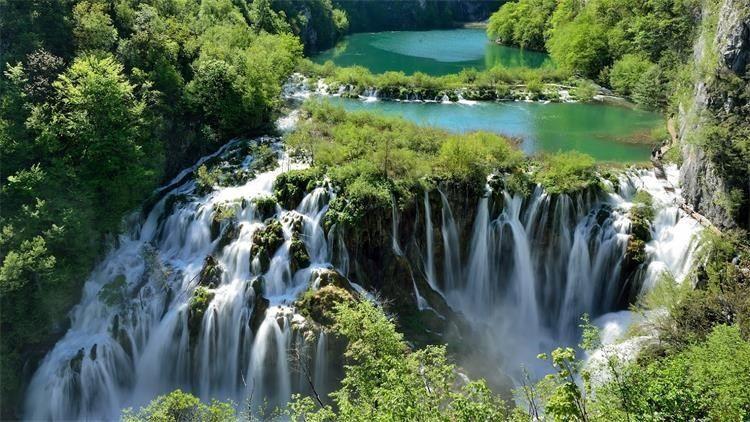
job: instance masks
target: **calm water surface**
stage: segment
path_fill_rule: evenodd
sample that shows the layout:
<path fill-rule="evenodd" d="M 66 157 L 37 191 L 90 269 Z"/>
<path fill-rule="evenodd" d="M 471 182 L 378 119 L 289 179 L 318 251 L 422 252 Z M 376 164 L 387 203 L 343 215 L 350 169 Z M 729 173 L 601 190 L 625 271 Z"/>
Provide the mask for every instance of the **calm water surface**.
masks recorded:
<path fill-rule="evenodd" d="M 527 154 L 575 150 L 591 155 L 598 160 L 623 162 L 649 160 L 651 146 L 632 142 L 650 138 L 651 130 L 664 124 L 664 120 L 659 114 L 616 106 L 597 104 L 567 103 L 552 103 L 548 104 L 517 102 L 500 103 L 482 102 L 471 105 L 409 102 L 375 101 L 371 102 L 333 97 L 329 100 L 351 111 L 364 110 L 391 116 L 399 116 L 419 124 L 437 127 L 456 132 L 485 130 L 522 139 L 521 147 Z"/>
<path fill-rule="evenodd" d="M 547 54 L 498 45 L 488 39 L 484 29 L 463 29 L 420 31 L 406 31 L 352 34 L 348 36 L 335 47 L 313 57 L 313 61 L 320 63 L 330 60 L 339 66 L 364 66 L 374 73 L 381 73 L 387 71 L 402 71 L 408 74 L 419 72 L 434 75 L 442 75 L 460 72 L 463 68 L 475 68 L 481 70 L 500 65 L 508 67 L 539 67 L 552 64 Z"/>

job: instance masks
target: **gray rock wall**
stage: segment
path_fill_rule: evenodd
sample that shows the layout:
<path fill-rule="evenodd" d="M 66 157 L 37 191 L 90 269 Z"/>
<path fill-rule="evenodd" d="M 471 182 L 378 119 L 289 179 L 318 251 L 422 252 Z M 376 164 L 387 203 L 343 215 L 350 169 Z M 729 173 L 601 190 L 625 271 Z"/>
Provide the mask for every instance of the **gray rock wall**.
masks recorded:
<path fill-rule="evenodd" d="M 748 194 L 750 190 L 750 163 L 737 160 L 738 139 L 743 136 L 742 131 L 736 131 L 731 128 L 746 128 L 750 121 L 747 117 L 750 112 L 746 90 L 749 77 L 748 68 L 750 61 L 750 0 L 723 0 L 718 11 L 718 20 L 715 33 L 705 33 L 696 41 L 694 57 L 697 65 L 706 64 L 713 70 L 705 77 L 699 77 L 695 84 L 695 93 L 692 104 L 686 104 L 680 117 L 681 125 L 679 130 L 683 159 L 680 178 L 685 201 L 719 227 L 750 226 L 747 220 Z M 709 123 L 721 123 L 730 128 L 727 136 L 720 140 L 722 145 L 714 145 L 714 152 L 708 151 L 695 139 L 705 135 L 700 131 Z M 726 208 L 726 201 L 732 191 L 744 193 L 738 210 L 731 212 Z M 726 82 L 729 76 L 737 76 L 745 81 L 745 86 L 735 85 L 728 89 Z M 712 43 L 716 51 L 707 51 Z"/>

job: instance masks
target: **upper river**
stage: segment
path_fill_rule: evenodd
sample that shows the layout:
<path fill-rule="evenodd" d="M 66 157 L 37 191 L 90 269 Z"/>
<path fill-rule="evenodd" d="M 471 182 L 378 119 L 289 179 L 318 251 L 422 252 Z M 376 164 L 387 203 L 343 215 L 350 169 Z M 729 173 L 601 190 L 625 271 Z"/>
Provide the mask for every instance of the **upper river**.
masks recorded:
<path fill-rule="evenodd" d="M 482 130 L 499 133 L 521 139 L 521 148 L 528 153 L 576 150 L 590 155 L 598 160 L 623 162 L 648 160 L 651 148 L 648 143 L 653 129 L 665 123 L 660 114 L 611 105 L 588 104 L 505 102 L 480 102 L 473 105 L 383 101 L 365 102 L 334 97 L 330 100 L 349 110 L 366 110 L 388 115 L 400 116 L 417 123 L 459 132 Z M 553 66 L 549 56 L 543 53 L 498 45 L 488 39 L 483 29 L 455 29 L 446 30 L 364 33 L 348 36 L 334 48 L 316 55 L 313 60 L 320 63 L 330 60 L 340 66 L 363 66 L 376 74 L 386 71 L 421 72 L 433 75 L 456 73 L 466 68 L 487 69 L 495 66 L 518 67 Z"/>

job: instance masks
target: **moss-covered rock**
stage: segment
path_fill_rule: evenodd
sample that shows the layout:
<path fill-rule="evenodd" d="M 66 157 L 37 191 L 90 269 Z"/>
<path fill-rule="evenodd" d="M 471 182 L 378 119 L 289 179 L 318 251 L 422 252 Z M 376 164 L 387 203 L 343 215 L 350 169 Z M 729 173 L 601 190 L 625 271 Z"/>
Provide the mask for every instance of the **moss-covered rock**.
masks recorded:
<path fill-rule="evenodd" d="M 267 172 L 272 170 L 278 166 L 278 158 L 277 154 L 269 145 L 261 144 L 254 144 L 249 149 L 249 153 L 253 158 L 249 167 L 252 172 L 256 173 Z"/>
<path fill-rule="evenodd" d="M 289 248 L 290 260 L 290 268 L 293 273 L 302 268 L 305 268 L 309 266 L 311 261 L 305 245 L 299 233 L 295 233 L 292 237 Z"/>
<path fill-rule="evenodd" d="M 125 275 L 118 275 L 111 281 L 103 286 L 98 293 L 98 298 L 108 306 L 116 306 L 124 301 L 126 297 L 126 291 L 127 281 Z"/>
<path fill-rule="evenodd" d="M 356 294 L 356 292 L 348 279 L 336 270 L 334 269 L 322 269 L 313 275 L 313 279 L 310 281 L 318 281 L 318 288 L 329 286 L 333 286 Z"/>
<path fill-rule="evenodd" d="M 256 216 L 261 219 L 265 220 L 275 216 L 277 209 L 277 201 L 275 197 L 271 196 L 262 196 L 251 199 L 251 204 L 255 207 Z"/>
<path fill-rule="evenodd" d="M 191 343 L 194 344 L 200 331 L 203 318 L 208 307 L 215 295 L 214 293 L 202 286 L 199 286 L 194 292 L 188 307 L 188 327 Z"/>
<path fill-rule="evenodd" d="M 653 199 L 648 192 L 640 190 L 636 194 L 633 199 L 633 204 L 629 211 L 629 217 L 631 221 L 630 235 L 625 252 L 624 263 L 624 269 L 626 274 L 647 261 L 647 254 L 645 248 L 646 243 L 652 239 L 651 226 L 655 213 L 653 206 Z"/>
<path fill-rule="evenodd" d="M 256 334 L 266 316 L 266 312 L 271 302 L 263 296 L 263 291 L 265 288 L 265 280 L 261 277 L 256 277 L 251 283 L 253 290 L 253 312 L 248 323 L 250 325 L 250 329 Z"/>
<path fill-rule="evenodd" d="M 271 258 L 279 247 L 283 244 L 284 240 L 283 228 L 281 224 L 278 220 L 269 220 L 265 227 L 258 229 L 254 234 L 252 240 L 253 244 L 250 257 L 251 261 L 257 257 L 260 262 L 263 273 L 268 270 Z"/>
<path fill-rule="evenodd" d="M 645 243 L 643 240 L 631 235 L 628 240 L 626 248 L 624 261 L 625 261 L 624 267 L 626 274 L 633 270 L 646 261 L 647 257 L 645 249 Z"/>
<path fill-rule="evenodd" d="M 319 324 L 329 327 L 333 325 L 334 321 L 334 310 L 337 304 L 347 302 L 356 301 L 357 297 L 352 293 L 344 289 L 332 285 L 328 285 L 317 290 L 309 290 L 305 292 L 299 300 L 294 303 L 301 314 Z"/>
<path fill-rule="evenodd" d="M 648 192 L 642 190 L 638 191 L 633 199 L 633 205 L 629 211 L 629 215 L 631 222 L 631 233 L 636 239 L 640 239 L 644 242 L 651 240 L 651 226 L 655 213 L 653 206 L 653 199 Z"/>
<path fill-rule="evenodd" d="M 223 271 L 219 263 L 213 256 L 210 255 L 205 258 L 203 266 L 199 275 L 198 284 L 203 287 L 214 288 L 221 284 L 221 279 Z"/>
<path fill-rule="evenodd" d="M 274 182 L 273 190 L 276 198 L 279 204 L 286 209 L 294 209 L 301 201 L 306 194 L 314 189 L 318 181 L 322 179 L 323 175 L 323 171 L 318 168 L 310 168 L 301 170 L 291 170 L 278 176 Z"/>

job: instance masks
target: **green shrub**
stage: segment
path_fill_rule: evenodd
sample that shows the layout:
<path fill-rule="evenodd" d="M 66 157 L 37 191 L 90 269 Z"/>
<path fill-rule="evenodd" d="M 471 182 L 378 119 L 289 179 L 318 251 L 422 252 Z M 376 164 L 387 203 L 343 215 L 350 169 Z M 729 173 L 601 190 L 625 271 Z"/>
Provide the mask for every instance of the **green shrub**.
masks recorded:
<path fill-rule="evenodd" d="M 646 58 L 640 55 L 632 54 L 627 54 L 615 62 L 609 73 L 609 82 L 613 89 L 618 93 L 625 96 L 631 95 L 639 84 L 645 73 L 653 64 Z"/>
<path fill-rule="evenodd" d="M 176 422 L 191 421 L 214 422 L 224 422 L 238 419 L 234 407 L 231 402 L 222 402 L 214 401 L 209 405 L 202 403 L 199 399 L 188 393 L 185 393 L 178 389 L 168 394 L 157 397 L 148 405 L 135 412 L 131 409 L 127 409 L 123 412 L 122 419 L 125 422 Z"/>
<path fill-rule="evenodd" d="M 544 159 L 539 170 L 534 175 L 534 180 L 545 188 L 549 193 L 558 194 L 567 194 L 587 188 L 591 186 L 597 182 L 597 177 L 595 171 L 595 162 L 593 158 L 585 154 L 573 151 L 569 152 L 559 153 L 547 156 Z"/>

